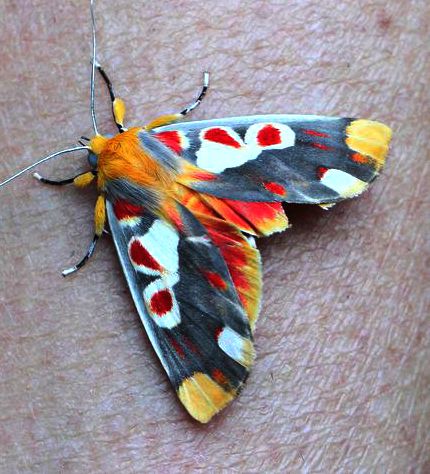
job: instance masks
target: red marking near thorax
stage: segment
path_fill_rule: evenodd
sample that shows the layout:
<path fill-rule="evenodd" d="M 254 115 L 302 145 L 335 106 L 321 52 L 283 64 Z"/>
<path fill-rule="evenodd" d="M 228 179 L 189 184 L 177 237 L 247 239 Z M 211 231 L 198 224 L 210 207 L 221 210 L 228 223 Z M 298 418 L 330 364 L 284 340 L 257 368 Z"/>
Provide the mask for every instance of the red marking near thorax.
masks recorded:
<path fill-rule="evenodd" d="M 141 216 L 143 213 L 143 207 L 134 205 L 126 201 L 119 200 L 115 202 L 113 207 L 116 218 L 119 220 Z"/>
<path fill-rule="evenodd" d="M 137 265 L 141 265 L 156 271 L 161 271 L 162 267 L 152 256 L 148 251 L 138 240 L 134 240 L 130 247 L 129 254 L 132 261 Z"/>
<path fill-rule="evenodd" d="M 267 125 L 258 132 L 257 139 L 258 144 L 263 147 L 267 146 L 276 145 L 281 143 L 281 135 L 279 130 L 272 125 Z"/>
<path fill-rule="evenodd" d="M 166 132 L 162 132 L 155 134 L 156 138 L 160 140 L 162 142 L 173 151 L 178 154 L 182 152 L 181 136 L 180 135 L 178 131 L 164 131 Z"/>
<path fill-rule="evenodd" d="M 150 306 L 152 311 L 159 316 L 162 316 L 172 310 L 173 306 L 173 299 L 171 293 L 168 289 L 164 289 L 157 292 L 152 296 L 150 302 Z"/>
<path fill-rule="evenodd" d="M 229 146 L 236 148 L 240 148 L 241 144 L 236 141 L 226 130 L 219 128 L 211 128 L 204 133 L 204 139 L 214 142 Z"/>

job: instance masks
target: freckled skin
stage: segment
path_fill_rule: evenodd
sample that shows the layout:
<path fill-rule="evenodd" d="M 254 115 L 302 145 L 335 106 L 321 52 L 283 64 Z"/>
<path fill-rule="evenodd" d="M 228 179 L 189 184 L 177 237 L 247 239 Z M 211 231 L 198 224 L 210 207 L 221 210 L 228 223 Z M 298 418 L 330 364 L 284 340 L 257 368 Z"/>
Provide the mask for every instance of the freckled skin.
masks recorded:
<path fill-rule="evenodd" d="M 429 75 L 427 38 L 430 14 L 428 2 L 382 1 L 340 2 L 305 0 L 255 2 L 199 1 L 130 2 L 122 0 L 98 3 L 100 57 L 128 107 L 127 123 L 143 124 L 162 113 L 179 111 L 197 91 L 202 70 L 211 69 L 212 89 L 192 119 L 264 113 L 309 113 L 364 116 L 383 121 L 394 128 L 393 150 L 383 175 L 362 198 L 340 204 L 328 212 L 309 207 L 287 207 L 292 230 L 259 242 L 264 264 L 264 303 L 256 331 L 258 357 L 242 396 L 209 426 L 197 426 L 180 407 L 142 329 L 109 238 L 103 239 L 93 261 L 79 274 L 65 281 L 58 272 L 78 260 L 90 239 L 95 194 L 87 190 L 48 188 L 26 177 L 0 192 L 0 345 L 0 472 L 135 472 L 162 469 L 167 472 L 213 469 L 277 472 L 350 471 L 427 472 L 426 457 L 430 428 L 428 382 L 429 341 L 426 252 L 428 231 L 428 136 L 427 90 L 421 79 Z M 35 2 L 1 2 L 1 109 L 5 120 L 0 132 L 2 147 L 0 172 L 3 177 L 47 152 L 71 143 L 82 134 L 91 135 L 88 101 L 89 18 L 87 1 L 65 2 L 59 10 L 44 0 Z M 68 156 L 39 170 L 52 177 L 66 177 L 87 169 L 84 158 Z M 113 131 L 105 90 L 97 94 L 97 110 L 101 132 Z"/>

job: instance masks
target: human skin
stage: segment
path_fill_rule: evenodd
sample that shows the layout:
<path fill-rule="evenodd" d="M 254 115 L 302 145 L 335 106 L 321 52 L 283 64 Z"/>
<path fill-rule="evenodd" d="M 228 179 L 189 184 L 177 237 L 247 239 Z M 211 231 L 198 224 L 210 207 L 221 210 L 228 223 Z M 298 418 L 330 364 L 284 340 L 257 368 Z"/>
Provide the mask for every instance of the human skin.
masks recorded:
<path fill-rule="evenodd" d="M 309 206 L 285 206 L 293 228 L 258 243 L 264 263 L 264 301 L 255 336 L 258 357 L 245 389 L 233 404 L 205 426 L 193 421 L 180 406 L 141 326 L 109 237 L 103 238 L 92 261 L 79 273 L 63 280 L 59 271 L 79 261 L 91 238 L 95 191 L 43 186 L 28 175 L 0 190 L 0 472 L 219 472 L 429 472 L 430 370 L 429 291 L 429 199 L 428 188 L 430 8 L 427 0 L 368 0 L 341 2 L 334 0 L 252 1 L 248 0 L 135 2 L 120 0 L 97 4 L 99 56 L 128 106 L 127 123 L 141 125 L 160 114 L 179 111 L 197 92 L 203 70 L 211 70 L 213 80 L 207 97 L 192 119 L 270 113 L 307 113 L 375 118 L 389 124 L 394 130 L 393 148 L 384 173 L 364 195 L 327 211 Z M 1 144 L 0 177 L 5 177 L 47 153 L 75 144 L 79 136 L 92 134 L 88 107 L 90 28 L 88 1 L 60 2 L 3 0 L 0 4 L 0 74 Z M 77 153 L 40 168 L 41 174 L 62 179 L 87 168 L 85 158 Z M 114 132 L 107 93 L 98 82 L 97 109 L 101 131 Z"/>

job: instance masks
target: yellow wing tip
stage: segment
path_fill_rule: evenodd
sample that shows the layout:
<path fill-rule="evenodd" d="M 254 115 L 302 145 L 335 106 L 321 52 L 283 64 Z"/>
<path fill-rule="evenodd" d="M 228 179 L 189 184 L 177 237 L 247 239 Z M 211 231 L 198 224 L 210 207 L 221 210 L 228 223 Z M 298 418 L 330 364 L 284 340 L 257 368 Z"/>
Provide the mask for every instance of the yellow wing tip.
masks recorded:
<path fill-rule="evenodd" d="M 350 149 L 354 150 L 364 157 L 368 157 L 374 164 L 377 171 L 379 171 L 383 168 L 388 151 L 390 142 L 392 137 L 392 131 L 390 127 L 380 122 L 363 119 L 358 119 L 351 122 L 346 129 L 346 143 Z"/>
<path fill-rule="evenodd" d="M 210 377 L 206 374 L 201 372 L 196 372 L 190 377 L 183 380 L 177 391 L 178 397 L 188 412 L 193 418 L 202 423 L 206 423 L 210 421 L 214 415 L 215 415 L 228 405 L 236 396 L 236 391 L 227 391 Z"/>

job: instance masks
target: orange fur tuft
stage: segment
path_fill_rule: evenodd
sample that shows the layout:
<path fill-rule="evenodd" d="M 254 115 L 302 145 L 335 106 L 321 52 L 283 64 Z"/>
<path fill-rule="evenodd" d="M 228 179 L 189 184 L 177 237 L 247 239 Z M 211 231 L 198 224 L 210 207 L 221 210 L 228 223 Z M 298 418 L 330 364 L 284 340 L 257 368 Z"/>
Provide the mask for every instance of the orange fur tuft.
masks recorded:
<path fill-rule="evenodd" d="M 124 132 L 104 141 L 103 146 L 98 156 L 98 184 L 99 188 L 103 189 L 106 181 L 122 178 L 141 186 L 156 189 L 159 191 L 168 190 L 172 185 L 174 177 L 171 172 L 162 167 L 159 163 L 144 150 L 139 141 L 138 134 L 143 128 L 136 127 Z M 99 146 L 99 137 L 95 137 L 90 144 L 93 150 L 93 140 L 95 140 L 94 146 Z"/>

